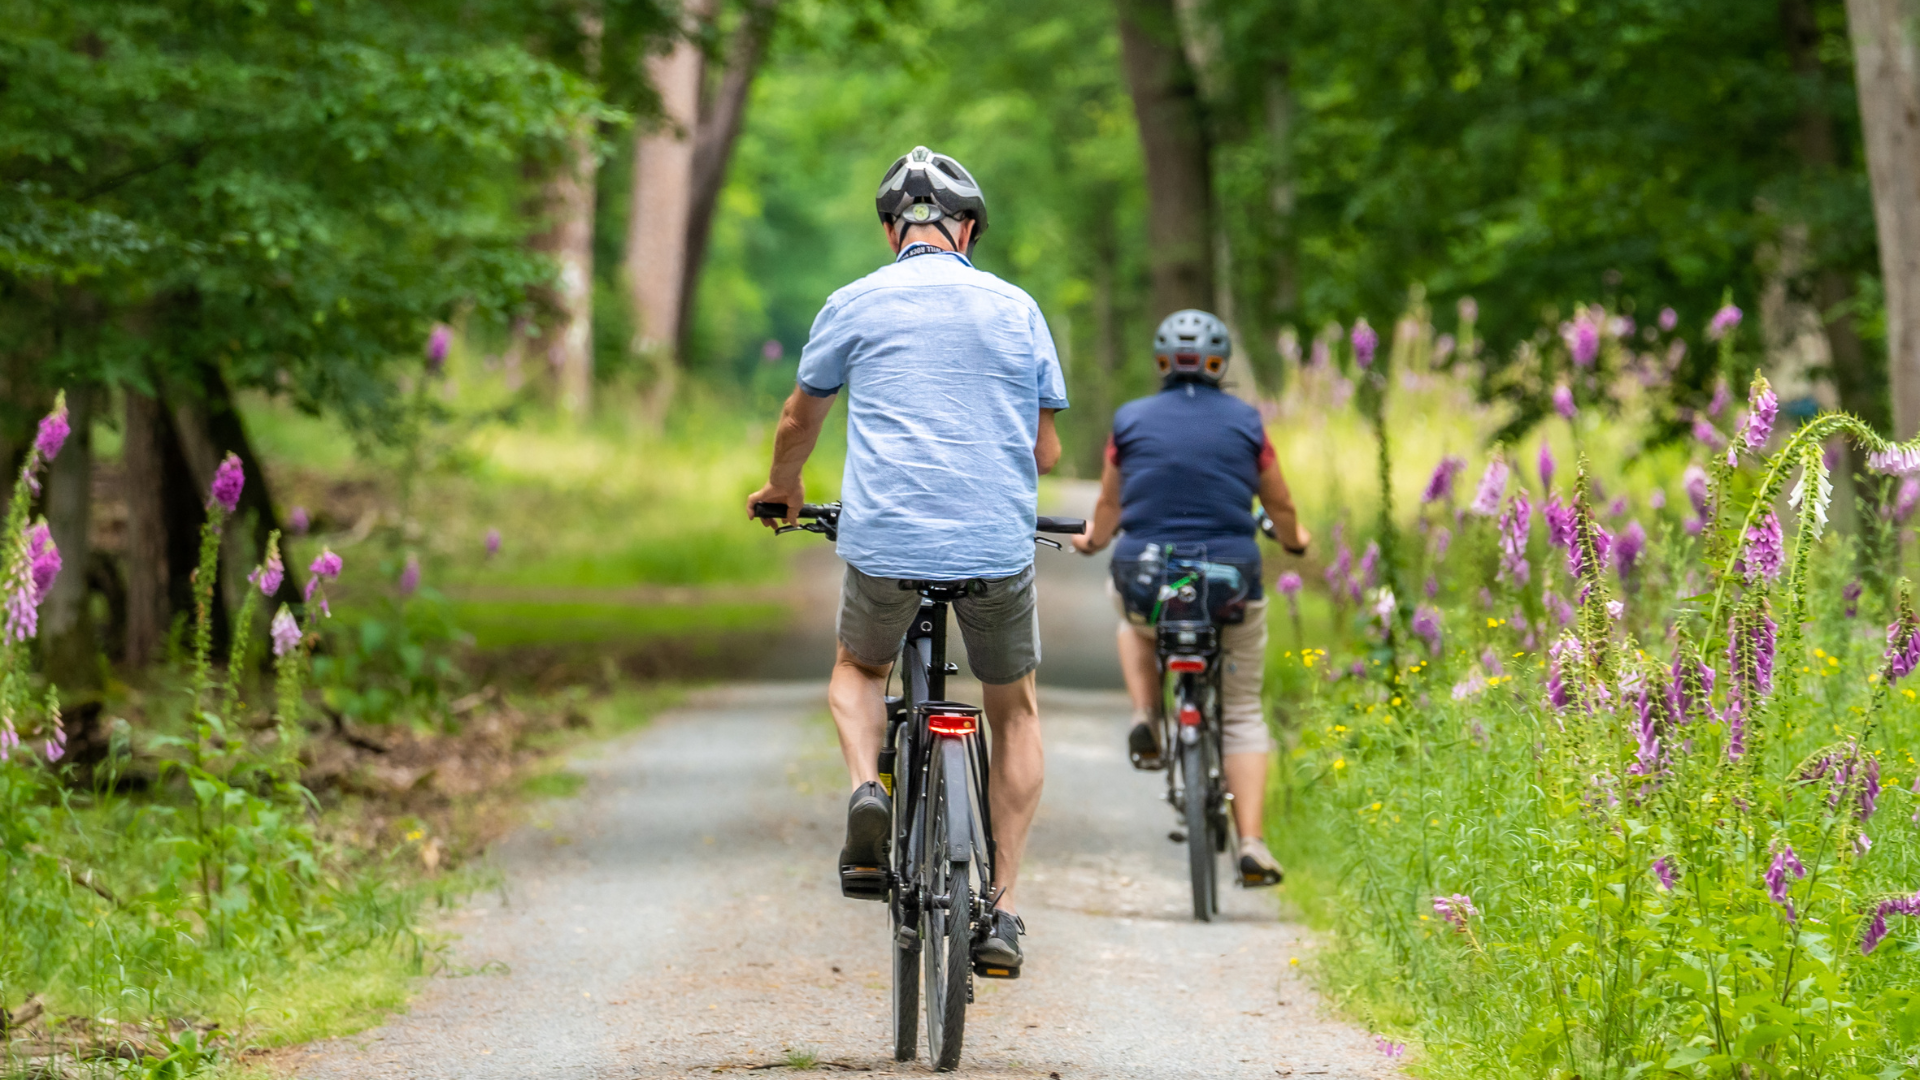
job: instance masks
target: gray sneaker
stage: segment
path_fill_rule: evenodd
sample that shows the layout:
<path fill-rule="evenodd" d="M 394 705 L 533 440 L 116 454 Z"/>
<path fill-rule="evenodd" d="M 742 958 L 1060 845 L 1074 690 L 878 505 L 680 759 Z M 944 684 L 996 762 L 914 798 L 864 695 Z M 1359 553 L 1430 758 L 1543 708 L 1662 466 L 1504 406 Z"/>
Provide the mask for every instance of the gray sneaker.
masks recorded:
<path fill-rule="evenodd" d="M 975 973 L 983 978 L 1018 979 L 1024 958 L 1018 939 L 1025 931 L 1024 923 L 1017 914 L 995 910 L 991 914 L 991 927 L 988 933 L 974 944 L 973 955 Z"/>
<path fill-rule="evenodd" d="M 850 798 L 846 842 L 840 855 L 839 866 L 843 897 L 868 900 L 885 900 L 888 890 L 887 853 L 891 819 L 890 798 L 878 782 L 867 782 L 859 787 Z"/>

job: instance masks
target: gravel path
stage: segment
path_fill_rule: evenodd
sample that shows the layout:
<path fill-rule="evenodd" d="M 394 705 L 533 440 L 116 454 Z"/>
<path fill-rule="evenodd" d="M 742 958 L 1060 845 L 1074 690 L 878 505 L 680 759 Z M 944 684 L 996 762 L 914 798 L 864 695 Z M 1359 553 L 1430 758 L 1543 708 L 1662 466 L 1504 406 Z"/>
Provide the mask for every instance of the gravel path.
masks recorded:
<path fill-rule="evenodd" d="M 289 1062 L 305 1077 L 675 1077 L 780 1065 L 810 1054 L 824 1064 L 888 1074 L 926 1071 L 889 1060 L 885 908 L 839 898 L 832 868 L 844 816 L 844 778 L 818 684 L 748 684 L 704 693 L 644 731 L 574 765 L 591 779 L 582 797 L 546 806 L 497 852 L 508 884 L 452 917 L 460 964 L 490 973 L 431 980 L 410 1013 L 377 1030 L 316 1044 Z M 1025 976 L 1017 982 L 984 982 L 970 1014 L 963 1074 L 986 1077 L 1155 1077 L 1390 1076 L 1394 1071 L 1364 1033 L 1329 1019 L 1287 959 L 1305 951 L 1300 929 L 1278 921 L 1270 894 L 1228 889 L 1220 922 L 1202 926 L 1189 918 L 1182 849 L 1164 839 L 1172 815 L 1159 800 L 1160 777 L 1134 773 L 1123 760 L 1124 700 L 1115 692 L 1047 690 L 1041 699 L 1048 734 L 1049 780 L 1031 848 L 1025 913 L 1031 931 Z"/>

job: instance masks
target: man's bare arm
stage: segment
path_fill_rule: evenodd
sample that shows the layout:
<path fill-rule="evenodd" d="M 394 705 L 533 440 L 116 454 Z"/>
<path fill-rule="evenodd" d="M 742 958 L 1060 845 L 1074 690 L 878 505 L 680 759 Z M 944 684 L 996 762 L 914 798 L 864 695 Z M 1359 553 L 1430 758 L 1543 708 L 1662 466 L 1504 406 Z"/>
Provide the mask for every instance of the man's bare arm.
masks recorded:
<path fill-rule="evenodd" d="M 1299 522 L 1298 513 L 1280 468 L 1276 462 L 1266 466 L 1259 474 L 1259 500 L 1274 524 L 1274 535 L 1284 548 L 1296 554 L 1305 553 L 1312 536 Z"/>
<path fill-rule="evenodd" d="M 816 397 L 797 387 L 784 404 L 775 435 L 773 459 L 767 484 L 748 498 L 747 509 L 751 518 L 755 502 L 785 503 L 787 508 L 786 524 L 794 524 L 804 500 L 802 478 L 802 470 L 816 444 L 818 436 L 837 396 Z M 772 519 L 765 519 L 765 524 L 772 527 L 777 523 Z"/>
<path fill-rule="evenodd" d="M 1080 553 L 1090 555 L 1101 550 L 1110 543 L 1118 529 L 1121 515 L 1121 473 L 1114 461 L 1106 460 L 1103 466 L 1100 494 L 1086 534 L 1071 537 L 1073 545 Z"/>
<path fill-rule="evenodd" d="M 1038 473 L 1044 475 L 1050 473 L 1057 464 L 1061 455 L 1061 443 L 1056 429 L 1053 409 L 1040 409 L 1038 431 L 1034 452 Z"/>

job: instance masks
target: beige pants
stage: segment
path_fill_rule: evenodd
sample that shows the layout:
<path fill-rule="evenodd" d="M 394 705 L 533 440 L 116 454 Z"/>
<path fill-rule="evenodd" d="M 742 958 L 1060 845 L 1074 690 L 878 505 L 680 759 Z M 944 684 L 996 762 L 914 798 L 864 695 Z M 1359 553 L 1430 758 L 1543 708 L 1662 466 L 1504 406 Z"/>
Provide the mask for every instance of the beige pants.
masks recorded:
<path fill-rule="evenodd" d="M 1267 642 L 1266 597 L 1246 604 L 1244 621 L 1220 628 L 1223 670 L 1221 680 L 1223 735 L 1222 754 L 1267 753 L 1272 745 L 1263 713 L 1261 691 Z M 1127 612 L 1118 591 L 1109 578 L 1107 591 L 1124 625 L 1149 642 L 1155 639 L 1155 628 L 1140 617 Z"/>

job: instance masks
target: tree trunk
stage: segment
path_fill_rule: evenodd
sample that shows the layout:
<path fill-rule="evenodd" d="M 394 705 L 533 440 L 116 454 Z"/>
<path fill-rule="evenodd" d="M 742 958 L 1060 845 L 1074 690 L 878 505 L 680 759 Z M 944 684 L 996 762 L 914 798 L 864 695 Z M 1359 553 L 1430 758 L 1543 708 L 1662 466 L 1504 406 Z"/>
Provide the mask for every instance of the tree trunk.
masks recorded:
<path fill-rule="evenodd" d="M 1884 381 L 1870 366 L 1851 308 L 1855 292 L 1849 275 L 1839 268 L 1829 266 L 1812 268 L 1800 286 L 1812 304 L 1826 341 L 1830 376 L 1839 405 L 1881 431 L 1891 430 Z M 1820 86 L 1825 70 L 1819 55 L 1820 31 L 1811 0 L 1781 0 L 1781 20 L 1793 69 L 1801 81 L 1801 109 L 1793 138 L 1806 170 L 1814 175 L 1831 174 L 1839 167 L 1838 141 L 1831 112 L 1824 106 Z"/>
<path fill-rule="evenodd" d="M 1210 151 L 1196 78 L 1182 46 L 1173 0 L 1117 0 L 1123 67 L 1135 108 L 1146 172 L 1149 226 L 1149 257 L 1154 321 L 1182 308 L 1205 308 L 1215 303 Z"/>
<path fill-rule="evenodd" d="M 94 404 L 104 393 L 87 383 L 70 385 L 66 396 L 71 433 L 60 453 L 48 467 L 44 508 L 53 539 L 61 554 L 63 567 L 50 588 L 42 613 L 41 629 L 47 678 L 61 689 L 63 701 L 90 696 L 100 688 L 99 652 L 89 611 L 87 579 L 91 552 L 89 539 L 92 498 L 91 428 Z"/>
<path fill-rule="evenodd" d="M 705 57 L 692 37 L 696 25 L 709 18 L 712 0 L 692 0 L 683 8 L 689 24 L 670 52 L 646 58 L 646 75 L 659 97 L 661 114 L 652 130 L 641 133 L 635 140 L 632 189 L 624 266 L 636 328 L 632 351 L 652 363 L 656 379 L 648 394 L 647 411 L 655 422 L 662 421 L 678 383 L 681 297 L 687 262 L 687 240 L 692 194 L 694 147 Z"/>
<path fill-rule="evenodd" d="M 591 122 L 582 122 L 571 137 L 565 159 L 555 164 L 542 189 L 541 217 L 549 227 L 533 240 L 532 247 L 555 260 L 560 278 L 547 297 L 560 316 L 545 329 L 534 348 L 545 357 L 555 376 L 561 409 L 574 417 L 583 416 L 590 406 L 593 367 L 592 338 L 593 247 L 597 162 Z M 575 14 L 582 34 L 583 65 L 589 78 L 598 78 L 603 22 L 595 7 L 586 7 Z"/>
<path fill-rule="evenodd" d="M 1846 6 L 1855 62 L 1856 82 L 1874 207 L 1886 303 L 1888 363 L 1895 437 L 1911 438 L 1920 427 L 1920 58 L 1915 55 L 1916 33 L 1920 31 L 1920 0 L 1847 0 Z"/>
<path fill-rule="evenodd" d="M 731 154 L 741 128 L 752 84 L 773 28 L 779 0 L 750 0 L 729 46 L 725 69 L 713 100 L 701 109 L 694 140 L 690 204 L 677 326 L 676 348 L 681 356 L 687 353 L 697 290 L 718 198 L 724 185 Z"/>
<path fill-rule="evenodd" d="M 125 412 L 123 428 L 123 478 L 128 515 L 125 575 L 127 599 L 124 661 L 129 668 L 142 668 L 159 657 L 169 621 L 169 576 L 162 440 L 172 438 L 158 401 L 130 387 L 125 392 Z"/>
<path fill-rule="evenodd" d="M 545 357 L 556 379 L 560 406 L 568 415 L 581 416 L 589 409 L 592 384 L 592 303 L 596 160 L 591 131 L 583 129 L 574 133 L 567 160 L 558 163 L 542 188 L 543 215 L 550 226 L 533 240 L 533 247 L 553 259 L 558 268 L 558 281 L 546 297 L 558 313 L 556 321 L 544 328 L 534 347 L 537 354 Z"/>

